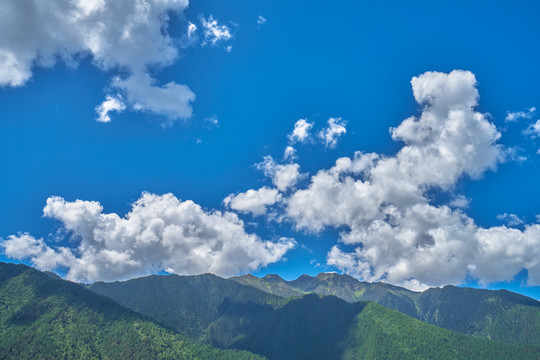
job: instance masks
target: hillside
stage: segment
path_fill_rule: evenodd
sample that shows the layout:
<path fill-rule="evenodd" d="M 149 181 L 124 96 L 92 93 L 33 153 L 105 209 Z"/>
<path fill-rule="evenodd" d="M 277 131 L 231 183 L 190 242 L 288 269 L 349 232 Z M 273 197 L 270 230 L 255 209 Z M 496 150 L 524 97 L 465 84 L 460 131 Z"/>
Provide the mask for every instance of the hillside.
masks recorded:
<path fill-rule="evenodd" d="M 227 280 L 212 274 L 204 274 L 195 276 L 159 275 L 138 278 L 127 281 L 110 283 L 98 282 L 91 285 L 88 289 L 98 294 L 106 296 L 122 305 L 156 320 L 174 329 L 195 339 L 202 340 L 209 325 L 217 319 L 222 311 L 225 300 L 240 303 L 250 303 L 274 306 L 282 304 L 288 301 L 281 297 L 269 294 L 265 292 Z"/>
<path fill-rule="evenodd" d="M 276 275 L 268 275 L 262 278 L 246 275 L 230 279 L 283 297 L 290 293 L 301 294 L 313 293 L 323 295 L 334 295 L 348 302 L 363 301 L 372 301 L 434 325 L 462 333 L 512 344 L 531 344 L 540 345 L 540 302 L 530 298 L 504 290 L 496 291 L 448 286 L 441 288 L 431 288 L 423 292 L 414 292 L 407 289 L 383 283 L 374 283 L 362 282 L 350 276 L 331 273 L 322 273 L 314 277 L 303 275 L 294 281 L 277 280 Z M 274 285 L 279 281 L 279 287 Z"/>
<path fill-rule="evenodd" d="M 0 359 L 198 359 L 256 359 L 260 357 L 244 352 L 219 350 L 198 344 L 104 297 L 95 294 L 74 283 L 55 278 L 23 265 L 0 263 Z"/>

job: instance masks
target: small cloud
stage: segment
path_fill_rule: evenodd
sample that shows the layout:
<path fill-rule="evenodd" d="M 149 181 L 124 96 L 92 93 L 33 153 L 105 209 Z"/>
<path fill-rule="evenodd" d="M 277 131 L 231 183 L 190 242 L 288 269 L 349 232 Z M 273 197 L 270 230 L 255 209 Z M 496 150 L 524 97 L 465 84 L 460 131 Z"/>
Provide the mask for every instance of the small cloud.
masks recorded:
<path fill-rule="evenodd" d="M 286 160 L 293 160 L 297 158 L 296 154 L 296 150 L 295 148 L 291 146 L 287 146 L 284 151 L 283 159 Z"/>
<path fill-rule="evenodd" d="M 215 115 L 213 115 L 213 116 L 205 118 L 204 121 L 209 127 L 219 127 L 218 117 Z"/>
<path fill-rule="evenodd" d="M 228 45 L 230 46 L 225 47 L 226 52 L 230 53 L 232 50 L 232 46 Z"/>
<path fill-rule="evenodd" d="M 293 132 L 288 136 L 290 142 L 293 143 L 297 142 L 302 143 L 306 142 L 310 137 L 310 131 L 313 127 L 313 123 L 310 122 L 306 119 L 300 119 L 295 123 Z"/>
<path fill-rule="evenodd" d="M 529 107 L 531 108 L 524 110 L 526 111 L 512 112 L 507 112 L 507 115 L 505 119 L 505 122 L 516 122 L 520 119 L 530 119 L 534 116 L 536 109 L 535 107 Z"/>
<path fill-rule="evenodd" d="M 199 137 L 198 139 L 197 137 L 196 142 L 198 144 L 202 143 L 202 141 Z"/>
<path fill-rule="evenodd" d="M 346 121 L 342 120 L 342 118 L 330 118 L 328 121 L 328 127 L 320 131 L 318 135 L 320 139 L 324 142 L 327 148 L 336 148 L 339 137 L 346 133 Z"/>
<path fill-rule="evenodd" d="M 198 29 L 196 25 L 190 22 L 189 21 L 188 28 L 188 32 L 187 34 L 190 39 L 194 37 L 195 35 L 196 30 Z"/>
<path fill-rule="evenodd" d="M 294 188 L 298 181 L 304 177 L 304 174 L 301 174 L 299 170 L 300 168 L 299 164 L 277 164 L 271 156 L 265 156 L 263 162 L 256 164 L 256 167 L 264 172 L 265 176 L 270 178 L 275 186 L 283 193 L 289 189 Z"/>
<path fill-rule="evenodd" d="M 203 27 L 204 40 L 201 45 L 204 46 L 210 42 L 214 47 L 218 42 L 230 40 L 232 37 L 230 30 L 226 25 L 222 25 L 218 24 L 218 20 L 214 19 L 211 14 L 207 19 L 201 16 L 200 20 Z"/>
<path fill-rule="evenodd" d="M 97 122 L 107 123 L 111 121 L 109 114 L 110 111 L 115 111 L 119 113 L 125 110 L 126 107 L 122 100 L 122 98 L 119 94 L 117 97 L 107 96 L 105 101 L 101 104 L 95 109 L 98 114 Z"/>
<path fill-rule="evenodd" d="M 518 215 L 505 213 L 497 215 L 497 219 L 505 222 L 507 225 L 512 226 L 518 226 L 524 224 L 524 221 L 517 216 Z"/>
<path fill-rule="evenodd" d="M 467 208 L 470 200 L 465 197 L 466 196 L 460 195 L 456 195 L 448 204 L 448 206 L 456 208 Z"/>
<path fill-rule="evenodd" d="M 244 193 L 234 194 L 228 195 L 223 201 L 224 205 L 232 209 L 242 213 L 251 213 L 256 216 L 265 214 L 267 210 L 267 207 L 274 205 L 276 202 L 280 201 L 281 197 L 278 190 L 274 188 L 269 188 L 265 186 L 257 190 L 251 189 Z"/>
<path fill-rule="evenodd" d="M 259 16 L 257 22 L 258 25 L 261 25 L 266 23 L 267 21 L 268 20 L 264 17 L 260 15 Z"/>

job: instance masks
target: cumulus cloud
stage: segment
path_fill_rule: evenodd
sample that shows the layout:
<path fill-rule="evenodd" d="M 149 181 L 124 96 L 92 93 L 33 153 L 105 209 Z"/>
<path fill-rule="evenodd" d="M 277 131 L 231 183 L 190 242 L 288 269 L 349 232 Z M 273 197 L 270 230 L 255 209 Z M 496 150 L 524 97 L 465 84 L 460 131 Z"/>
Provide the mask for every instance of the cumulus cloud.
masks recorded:
<path fill-rule="evenodd" d="M 534 115 L 536 111 L 536 107 L 532 107 L 525 110 L 526 111 L 512 112 L 507 112 L 506 119 L 505 117 L 505 122 L 516 122 L 521 119 L 531 119 Z"/>
<path fill-rule="evenodd" d="M 346 133 L 346 121 L 342 120 L 342 118 L 330 118 L 327 123 L 328 125 L 325 129 L 321 130 L 318 135 L 320 139 L 324 142 L 327 148 L 335 148 L 340 137 Z"/>
<path fill-rule="evenodd" d="M 195 94 L 185 85 L 177 84 L 173 82 L 168 83 L 163 86 L 155 86 L 156 79 L 145 73 L 136 74 L 124 79 L 120 78 L 113 79 L 112 86 L 126 94 L 127 100 L 131 105 L 132 109 L 138 111 L 149 112 L 166 117 L 165 123 L 171 123 L 179 119 L 191 118 L 192 112 L 191 102 L 195 101 Z"/>
<path fill-rule="evenodd" d="M 215 20 L 211 14 L 206 20 L 203 16 L 200 20 L 202 24 L 204 36 L 204 40 L 202 44 L 203 47 L 207 44 L 216 45 L 218 42 L 230 40 L 232 36 L 229 28 L 225 25 L 220 25 L 216 19 Z"/>
<path fill-rule="evenodd" d="M 458 180 L 464 177 L 477 178 L 505 159 L 505 150 L 497 142 L 501 135 L 486 115 L 475 110 L 478 97 L 475 75 L 466 71 L 453 71 L 449 74 L 428 72 L 412 79 L 411 83 L 415 99 L 422 108 L 420 116 L 408 118 L 389 132 L 393 139 L 404 143 L 403 147 L 393 156 L 356 152 L 352 158 L 346 157 L 338 159 L 333 167 L 321 170 L 314 174 L 305 188 L 300 188 L 281 201 L 285 207 L 285 216 L 297 229 L 315 233 L 330 227 L 340 230 L 340 244 L 334 246 L 327 255 L 327 264 L 368 281 L 385 281 L 415 289 L 448 284 L 459 284 L 468 276 L 478 279 L 481 284 L 509 280 L 524 268 L 529 270 L 528 285 L 540 285 L 540 249 L 539 224 L 525 225 L 523 230 L 507 227 L 482 228 L 462 211 L 469 201 L 463 196 L 454 197 L 448 204 L 436 205 L 431 203 L 431 190 L 451 192 Z"/>
<path fill-rule="evenodd" d="M 229 194 L 223 201 L 225 205 L 234 210 L 243 213 L 251 213 L 254 215 L 261 215 L 266 214 L 268 207 L 278 203 L 283 199 L 283 194 L 294 189 L 299 180 L 306 176 L 299 171 L 300 168 L 299 164 L 293 163 L 283 164 L 279 164 L 270 156 L 266 156 L 261 163 L 256 164 L 256 167 L 263 172 L 265 176 L 271 179 L 273 184 L 277 188 L 271 188 L 264 186 L 257 190 L 251 189 L 243 193 L 233 194 Z M 293 159 L 295 155 L 295 149 L 290 146 L 286 148 L 284 156 L 286 158 Z"/>
<path fill-rule="evenodd" d="M 163 270 L 183 274 L 192 274 L 210 272 L 224 276 L 228 276 L 254 270 L 280 260 L 295 244 L 294 239 L 282 238 L 277 241 L 264 241 L 256 235 L 246 233 L 242 222 L 234 212 L 206 211 L 192 201 L 182 201 L 171 194 L 159 195 L 143 193 L 126 216 L 121 217 L 115 213 L 103 213 L 103 209 L 99 202 L 77 200 L 71 203 L 59 197 L 50 197 L 44 209 L 44 216 L 59 220 L 65 229 L 72 234 L 70 247 L 55 246 L 28 234 L 12 235 L 0 242 L 6 256 L 19 260 L 28 259 L 41 270 L 53 270 L 61 267 L 67 269 L 67 278 L 76 281 L 119 280 L 150 274 Z"/>
<path fill-rule="evenodd" d="M 261 15 L 259 15 L 257 20 L 257 24 L 260 25 L 265 24 L 267 21 L 267 19 Z"/>
<path fill-rule="evenodd" d="M 266 213 L 267 207 L 273 205 L 280 200 L 281 196 L 277 189 L 269 188 L 265 186 L 257 190 L 250 189 L 246 192 L 235 195 L 231 194 L 224 199 L 224 204 L 234 210 L 244 213 L 251 213 L 254 215 L 262 215 Z"/>
<path fill-rule="evenodd" d="M 266 156 L 261 163 L 257 164 L 257 168 L 263 171 L 265 175 L 270 178 L 277 189 L 283 192 L 294 187 L 297 183 L 302 177 L 302 175 L 299 170 L 300 167 L 299 164 L 294 163 L 288 164 L 277 164 L 271 156 Z"/>
<path fill-rule="evenodd" d="M 297 142 L 302 143 L 306 142 L 310 137 L 310 132 L 313 127 L 313 123 L 308 121 L 307 119 L 300 119 L 295 123 L 293 132 L 288 136 L 290 142 L 293 143 Z"/>
<path fill-rule="evenodd" d="M 124 105 L 136 110 L 146 111 L 163 115 L 170 121 L 191 117 L 191 103 L 195 97 L 193 93 L 187 86 L 170 82 L 161 87 L 149 74 L 148 67 L 159 68 L 171 65 L 178 56 L 177 46 L 167 32 L 169 14 L 182 12 L 189 5 L 187 0 L 129 0 L 123 1 L 93 0 L 60 1 L 50 0 L 29 0 L 25 1 L 8 1 L 3 3 L 0 17 L 0 86 L 22 86 L 31 78 L 34 66 L 53 67 L 59 59 L 74 67 L 78 60 L 89 55 L 96 66 L 105 71 L 117 71 L 123 75 L 114 79 L 111 87 L 119 94 L 110 94 L 97 109 L 99 121 L 110 121 L 109 112 L 121 108 L 118 101 L 121 95 L 125 100 Z M 188 36 L 192 36 L 197 27 L 192 24 L 188 27 Z"/>

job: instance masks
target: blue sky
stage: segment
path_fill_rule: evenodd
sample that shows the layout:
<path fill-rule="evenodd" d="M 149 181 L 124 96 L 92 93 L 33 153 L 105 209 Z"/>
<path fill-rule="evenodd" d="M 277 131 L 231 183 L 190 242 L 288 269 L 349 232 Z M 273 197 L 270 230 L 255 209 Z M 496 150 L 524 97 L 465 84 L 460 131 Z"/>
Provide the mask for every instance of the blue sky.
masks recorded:
<path fill-rule="evenodd" d="M 0 25 L 0 167 L 0 238 L 3 245 L 0 260 L 22 262 L 58 272 L 80 281 L 121 279 L 166 270 L 182 273 L 214 272 L 225 276 L 248 272 L 258 275 L 277 272 L 287 279 L 327 271 L 345 272 L 370 281 L 382 280 L 418 289 L 447 283 L 509 289 L 540 298 L 540 267 L 534 256 L 540 249 L 538 225 L 540 124 L 534 127 L 539 117 L 531 108 L 540 105 L 540 71 L 537 65 L 540 50 L 534 45 L 540 29 L 535 17 L 539 9 L 533 2 L 384 2 L 342 2 L 330 5 L 315 1 L 227 1 L 184 2 L 126 1 L 124 10 L 111 7 L 110 2 L 90 2 L 95 8 L 65 4 L 49 10 L 29 0 L 25 9 L 13 1 L 4 15 L 21 21 Z M 378 154 L 379 160 L 392 158 L 407 145 L 415 149 L 411 135 L 404 130 L 393 139 L 389 131 L 408 117 L 438 114 L 436 95 L 445 102 L 453 85 L 464 89 L 450 106 L 462 109 L 467 116 L 482 116 L 483 124 L 493 124 L 493 139 L 473 150 L 481 155 L 495 150 L 493 157 L 464 164 L 441 181 L 409 179 L 422 199 L 402 205 L 387 194 L 375 201 L 381 208 L 373 218 L 358 217 L 355 194 L 346 195 L 345 178 L 378 186 L 373 173 L 340 173 L 333 185 L 352 204 L 326 203 L 327 196 L 312 189 L 314 174 L 331 169 L 340 157 L 354 158 L 355 151 Z M 266 189 L 266 207 L 252 197 L 249 204 L 224 203 L 225 197 Z M 388 220 L 394 235 L 363 231 L 390 214 L 389 202 L 402 220 Z M 110 122 L 99 122 L 96 108 L 110 97 L 123 105 L 124 111 L 110 111 Z M 145 247 L 143 232 L 163 220 L 166 228 L 179 230 L 169 239 L 163 229 L 154 231 L 158 247 Z M 335 146 L 318 137 L 333 117 L 347 132 L 335 137 Z M 428 204 L 433 224 L 416 228 L 413 207 Z M 306 138 L 290 137 L 299 118 L 312 125 Z M 432 92 L 415 98 L 410 80 L 415 77 Z M 288 185 L 278 186 L 279 168 L 296 178 Z M 112 31 L 95 32 L 94 42 L 85 34 L 99 22 Z M 479 92 L 477 103 L 467 106 L 467 90 Z M 296 158 L 282 159 L 286 146 L 295 147 Z M 124 216 L 135 207 L 142 212 L 127 222 Z M 309 188 L 308 199 L 301 204 L 295 200 Z M 427 245 L 407 242 L 410 238 L 427 239 Z M 164 218 L 170 209 L 178 210 L 178 218 Z M 205 229 L 189 238 L 187 229 Z M 144 26 L 137 22 L 136 14 L 147 17 Z M 471 135 L 469 141 L 485 136 L 486 131 Z M 142 13 L 133 4 L 149 5 Z M 475 228 L 465 230 L 467 221 L 473 221 Z M 463 226 L 457 235 L 448 230 Z M 82 21 L 69 17 L 76 11 Z M 190 23 L 197 28 L 188 36 Z M 460 206 L 448 204 L 461 198 Z M 29 8 L 40 16 L 29 16 Z"/>

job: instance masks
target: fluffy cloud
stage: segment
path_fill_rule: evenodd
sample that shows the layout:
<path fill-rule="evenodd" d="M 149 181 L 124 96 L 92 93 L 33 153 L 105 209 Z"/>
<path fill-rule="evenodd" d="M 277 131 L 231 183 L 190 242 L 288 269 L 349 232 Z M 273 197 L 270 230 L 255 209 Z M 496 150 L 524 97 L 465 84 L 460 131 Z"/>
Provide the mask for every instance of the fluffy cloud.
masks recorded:
<path fill-rule="evenodd" d="M 80 201 L 68 202 L 58 196 L 49 198 L 44 209 L 44 216 L 59 220 L 65 229 L 71 233 L 72 247 L 58 247 L 26 234 L 11 236 L 0 242 L 6 255 L 15 259 L 28 259 L 41 270 L 53 270 L 62 266 L 68 270 L 67 279 L 79 281 L 116 280 L 154 273 L 161 270 L 184 274 L 192 274 L 210 272 L 224 276 L 250 271 L 280 260 L 295 244 L 294 240 L 284 238 L 274 242 L 261 240 L 258 236 L 245 232 L 243 223 L 235 214 L 228 212 L 206 211 L 191 201 L 182 201 L 171 194 L 159 195 L 145 193 L 132 205 L 132 209 L 124 218 L 112 213 L 104 213 L 101 205 L 94 201 Z"/>
<path fill-rule="evenodd" d="M 177 84 L 173 82 L 168 83 L 161 87 L 155 85 L 156 80 L 145 73 L 135 74 L 125 79 L 117 78 L 113 79 L 112 86 L 126 95 L 128 102 L 134 110 L 154 113 L 166 117 L 165 123 L 171 123 L 179 119 L 191 118 L 192 112 L 191 102 L 195 101 L 195 94 L 185 85 Z"/>
<path fill-rule="evenodd" d="M 265 24 L 267 21 L 267 19 L 261 15 L 259 15 L 257 20 L 257 24 L 260 25 Z"/>
<path fill-rule="evenodd" d="M 242 213 L 251 213 L 254 215 L 262 215 L 266 213 L 268 207 L 280 202 L 283 197 L 283 194 L 294 188 L 300 179 L 306 175 L 300 173 L 299 168 L 299 164 L 293 163 L 283 164 L 279 164 L 270 156 L 266 156 L 261 163 L 256 164 L 256 168 L 263 171 L 265 176 L 271 179 L 273 184 L 277 188 L 269 188 L 265 186 L 257 190 L 251 189 L 243 193 L 233 194 L 229 194 L 223 201 L 224 205 L 232 209 Z M 295 156 L 295 149 L 290 146 L 285 149 L 284 158 L 292 160 Z"/>
<path fill-rule="evenodd" d="M 254 215 L 262 215 L 266 213 L 267 207 L 273 205 L 280 200 L 281 196 L 278 190 L 266 187 L 263 187 L 257 190 L 250 189 L 246 192 L 235 195 L 229 195 L 223 200 L 224 204 L 234 210 L 244 213 L 251 213 Z"/>
<path fill-rule="evenodd" d="M 149 74 L 148 67 L 164 67 L 172 64 L 179 54 L 174 41 L 166 32 L 170 13 L 179 13 L 187 7 L 188 0 L 128 0 L 124 1 L 94 0 L 57 1 L 53 0 L 4 1 L 0 15 L 0 86 L 22 86 L 31 78 L 34 66 L 51 67 L 60 59 L 74 66 L 81 57 L 90 56 L 96 66 L 106 71 L 118 71 L 125 75 L 115 79 L 111 87 L 119 94 L 107 98 L 97 109 L 100 121 L 110 121 L 109 112 L 120 109 L 119 96 L 125 98 L 125 105 L 132 109 L 162 114 L 170 121 L 191 117 L 191 103 L 195 96 L 187 86 L 170 82 L 161 87 Z M 187 35 L 192 36 L 196 28 L 191 23 Z"/>
<path fill-rule="evenodd" d="M 320 131 L 318 135 L 320 139 L 324 142 L 327 148 L 336 148 L 337 144 L 339 138 L 346 133 L 346 122 L 340 118 L 330 118 L 328 121 L 328 126 L 324 129 Z"/>
<path fill-rule="evenodd" d="M 309 122 L 305 119 L 300 119 L 295 123 L 293 132 L 288 136 L 290 142 L 293 143 L 298 142 L 303 143 L 307 141 L 310 137 L 310 132 L 313 127 L 313 123 Z"/>
<path fill-rule="evenodd" d="M 261 163 L 257 164 L 257 168 L 263 171 L 265 175 L 271 179 L 273 183 L 279 190 L 283 192 L 294 187 L 297 183 L 302 177 L 302 175 L 299 170 L 300 167 L 299 164 L 294 163 L 290 164 L 277 164 L 271 156 L 266 156 Z"/>
<path fill-rule="evenodd" d="M 283 160 L 293 160 L 297 158 L 296 151 L 296 149 L 295 148 L 291 146 L 287 146 L 284 151 Z"/>
<path fill-rule="evenodd" d="M 470 200 L 465 197 L 466 196 L 460 195 L 456 195 L 458 196 L 454 196 L 448 204 L 448 206 L 456 208 L 467 208 L 469 205 Z"/>
<path fill-rule="evenodd" d="M 452 191 L 457 181 L 464 177 L 477 178 L 504 159 L 505 151 L 497 142 L 501 134 L 484 114 L 475 111 L 478 95 L 474 74 L 464 71 L 454 71 L 448 74 L 428 72 L 411 80 L 415 100 L 423 107 L 420 116 L 407 118 L 398 126 L 389 130 L 393 139 L 405 143 L 395 156 L 356 152 L 353 158 L 339 158 L 332 168 L 321 170 L 312 176 L 306 188 L 298 189 L 282 201 L 286 209 L 286 216 L 299 230 L 318 232 L 330 227 L 340 230 L 340 245 L 334 246 L 327 255 L 327 263 L 345 272 L 369 281 L 382 280 L 416 289 L 447 284 L 459 284 L 468 276 L 476 278 L 483 284 L 511 279 L 523 268 L 529 270 L 528 284 L 540 285 L 540 249 L 539 224 L 526 225 L 523 230 L 505 227 L 481 228 L 460 209 L 466 207 L 468 200 L 461 195 L 455 196 L 448 204 L 434 205 L 429 202 L 431 190 Z"/>

